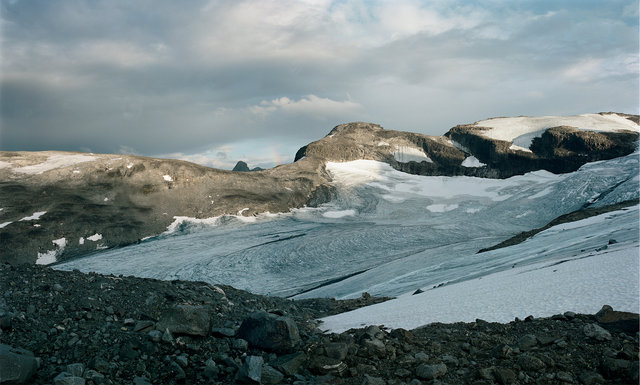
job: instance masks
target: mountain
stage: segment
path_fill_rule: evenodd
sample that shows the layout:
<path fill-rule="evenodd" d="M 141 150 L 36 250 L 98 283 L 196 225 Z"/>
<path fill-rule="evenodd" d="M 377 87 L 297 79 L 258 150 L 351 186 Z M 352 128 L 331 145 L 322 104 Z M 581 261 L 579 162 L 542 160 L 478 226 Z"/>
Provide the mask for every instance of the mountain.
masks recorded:
<path fill-rule="evenodd" d="M 634 152 L 638 136 L 638 116 L 607 113 L 566 117 L 520 118 L 498 118 L 456 127 L 439 137 L 389 130 L 371 123 L 350 123 L 337 126 L 324 138 L 301 148 L 296 155 L 294 163 L 259 172 L 245 173 L 218 170 L 178 160 L 155 159 L 129 155 L 67 153 L 59 152 L 0 152 L 0 261 L 15 263 L 52 263 L 88 254 L 104 248 L 128 245 L 163 233 L 180 218 L 219 218 L 225 215 L 234 215 L 247 220 L 261 213 L 284 213 L 294 208 L 313 207 L 338 199 L 333 175 L 328 164 L 359 160 L 379 161 L 398 171 L 423 176 L 466 176 L 488 178 L 507 178 L 536 170 L 546 170 L 554 173 L 575 171 L 588 162 L 620 157 Z"/>
<path fill-rule="evenodd" d="M 258 171 L 262 171 L 265 169 L 258 167 L 256 167 L 252 169 L 249 168 L 246 162 L 242 161 L 238 161 L 232 170 L 233 171 L 245 172 Z"/>

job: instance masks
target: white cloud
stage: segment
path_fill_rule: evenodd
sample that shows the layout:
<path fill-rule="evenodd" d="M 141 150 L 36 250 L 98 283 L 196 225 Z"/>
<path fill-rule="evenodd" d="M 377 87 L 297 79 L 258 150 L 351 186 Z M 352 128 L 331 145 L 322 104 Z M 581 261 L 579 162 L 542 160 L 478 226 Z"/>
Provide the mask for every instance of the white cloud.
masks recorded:
<path fill-rule="evenodd" d="M 254 114 L 259 115 L 265 115 L 277 111 L 281 111 L 285 113 L 305 115 L 318 119 L 325 119 L 331 117 L 358 113 L 363 111 L 363 106 L 350 100 L 341 101 L 337 101 L 327 98 L 323 98 L 310 94 L 298 100 L 293 100 L 286 97 L 277 98 L 270 101 L 263 101 L 258 105 L 252 106 L 248 109 Z"/>

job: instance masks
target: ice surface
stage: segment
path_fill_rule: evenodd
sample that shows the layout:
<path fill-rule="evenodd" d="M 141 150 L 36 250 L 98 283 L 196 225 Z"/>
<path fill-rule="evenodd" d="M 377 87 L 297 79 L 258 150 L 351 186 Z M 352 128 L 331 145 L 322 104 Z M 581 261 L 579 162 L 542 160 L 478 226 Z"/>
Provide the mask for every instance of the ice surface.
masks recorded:
<path fill-rule="evenodd" d="M 519 117 L 501 118 L 489 119 L 475 123 L 478 126 L 491 128 L 491 130 L 481 132 L 483 136 L 494 139 L 512 142 L 513 144 L 512 148 L 528 151 L 534 137 L 540 137 L 548 128 L 560 126 L 569 126 L 585 130 L 598 131 L 613 132 L 621 130 L 628 130 L 640 132 L 640 127 L 635 123 L 630 120 L 616 114 L 608 114 L 604 115 L 596 114 L 585 114 L 574 116 Z"/>
<path fill-rule="evenodd" d="M 449 323 L 462 321 L 470 322 L 478 318 L 493 322 L 509 322 L 516 317 L 523 318 L 530 314 L 539 317 L 571 311 L 590 314 L 597 312 L 604 303 L 618 310 L 638 313 L 639 269 L 638 241 L 636 239 L 616 244 L 607 248 L 581 250 L 582 245 L 576 243 L 575 248 L 546 261 L 512 268 L 461 282 L 429 289 L 418 295 L 405 294 L 391 301 L 326 318 L 321 328 L 337 332 L 372 324 L 396 328 L 412 329 L 428 323 L 437 322 Z M 600 237 L 605 246 L 609 230 L 607 221 L 621 212 L 617 212 L 577 222 L 571 225 L 572 229 L 583 228 L 578 236 L 582 239 L 588 234 Z M 538 250 L 546 243 L 558 240 L 565 242 L 566 234 L 561 233 L 571 226 L 560 225 L 549 229 L 525 242 L 525 249 Z M 510 247 L 503 251 L 521 254 L 523 247 L 514 250 Z"/>
<path fill-rule="evenodd" d="M 98 157 L 94 156 L 78 154 L 53 154 L 49 156 L 45 162 L 39 164 L 15 168 L 11 169 L 14 172 L 29 174 L 41 174 L 48 171 L 56 169 L 70 166 L 81 163 L 98 159 Z"/>
<path fill-rule="evenodd" d="M 574 253 L 576 243 L 585 243 L 581 247 L 594 249 L 607 243 L 608 237 L 627 242 L 638 239 L 638 212 L 627 210 L 625 219 L 607 227 L 610 234 L 586 239 L 576 236 L 574 240 L 544 244 L 550 251 L 503 253 L 497 250 L 488 253 L 476 254 L 479 249 L 494 245 L 520 232 L 543 226 L 556 217 L 590 204 L 613 203 L 638 197 L 638 154 L 627 157 L 587 164 L 574 173 L 557 175 L 546 172 L 536 172 L 503 180 L 462 177 L 432 177 L 411 175 L 397 171 L 384 163 L 364 160 L 344 163 L 328 163 L 327 168 L 333 177 L 337 193 L 334 200 L 317 208 L 300 209 L 284 214 L 263 214 L 253 217 L 227 216 L 205 219 L 177 218 L 167 233 L 127 247 L 100 251 L 84 258 L 63 263 L 56 268 L 142 276 L 161 279 L 201 280 L 215 284 L 228 284 L 262 294 L 304 297 L 331 296 L 341 298 L 358 297 L 364 291 L 377 295 L 396 295 L 446 282 L 462 281 L 509 268 L 515 263 L 522 265 L 552 260 L 562 253 Z M 354 214 L 337 217 L 336 213 Z M 438 208 L 454 208 L 439 212 Z"/>

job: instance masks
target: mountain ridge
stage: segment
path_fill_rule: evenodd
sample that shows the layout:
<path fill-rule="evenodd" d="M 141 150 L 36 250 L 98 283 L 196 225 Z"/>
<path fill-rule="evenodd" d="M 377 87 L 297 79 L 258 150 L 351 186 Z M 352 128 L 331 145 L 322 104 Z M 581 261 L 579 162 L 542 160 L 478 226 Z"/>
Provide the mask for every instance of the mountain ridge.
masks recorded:
<path fill-rule="evenodd" d="M 251 173 L 219 170 L 179 160 L 158 159 L 129 155 L 50 152 L 0 152 L 0 262 L 26 263 L 58 261 L 83 255 L 101 248 L 123 246 L 164 232 L 176 217 L 210 218 L 225 215 L 251 216 L 266 212 L 286 212 L 293 208 L 319 205 L 333 198 L 332 176 L 325 170 L 326 163 L 363 159 L 380 160 L 400 171 L 420 175 L 463 175 L 490 178 L 503 178 L 539 169 L 560 172 L 570 171 L 589 161 L 612 158 L 633 152 L 638 138 L 637 123 L 628 130 L 620 132 L 601 132 L 554 126 L 544 130 L 540 137 L 532 139 L 530 149 L 512 149 L 513 143 L 483 136 L 490 129 L 473 124 L 456 126 L 440 137 L 385 129 L 372 123 L 356 122 L 335 126 L 326 137 L 300 148 L 293 163 Z M 618 119 L 637 120 L 636 116 L 611 114 L 570 117 L 575 121 L 613 122 L 619 127 L 626 127 Z"/>

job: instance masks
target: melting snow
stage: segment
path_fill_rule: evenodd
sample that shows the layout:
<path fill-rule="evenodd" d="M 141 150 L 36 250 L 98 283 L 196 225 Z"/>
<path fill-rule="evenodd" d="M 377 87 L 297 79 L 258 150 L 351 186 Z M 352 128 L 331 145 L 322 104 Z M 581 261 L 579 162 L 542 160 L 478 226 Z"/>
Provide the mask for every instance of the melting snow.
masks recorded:
<path fill-rule="evenodd" d="M 169 175 L 164 175 L 163 178 L 166 181 L 173 181 L 172 177 Z"/>
<path fill-rule="evenodd" d="M 327 211 L 322 214 L 323 217 L 330 218 L 342 218 L 348 216 L 355 216 L 356 212 L 356 211 L 352 209 L 351 209 L 346 210 L 332 211 Z"/>
<path fill-rule="evenodd" d="M 40 212 L 36 212 L 30 216 L 20 219 L 20 221 L 24 221 L 37 220 L 43 215 L 46 214 L 47 211 L 44 211 Z"/>
<path fill-rule="evenodd" d="M 597 312 L 603 304 L 610 304 L 615 310 L 638 312 L 638 273 L 639 269 L 638 246 L 637 242 L 617 249 L 585 254 L 553 262 L 548 261 L 502 271 L 475 279 L 431 289 L 417 295 L 406 294 L 390 301 L 325 318 L 323 328 L 336 333 L 370 324 L 383 325 L 392 328 L 412 329 L 432 322 L 471 322 L 478 318 L 493 322 L 510 322 L 516 317 L 523 318 L 531 314 L 537 317 L 549 316 L 569 310 L 589 314 Z"/>
<path fill-rule="evenodd" d="M 79 240 L 79 245 L 83 245 L 85 242 L 85 241 L 84 237 L 80 237 Z"/>
<path fill-rule="evenodd" d="M 460 206 L 457 204 L 433 204 L 426 207 L 428 211 L 435 212 L 440 212 L 438 213 L 451 211 L 456 209 Z"/>
<path fill-rule="evenodd" d="M 36 264 L 43 265 L 47 265 L 53 263 L 57 261 L 57 257 L 62 250 L 64 249 L 67 244 L 66 238 L 59 238 L 61 239 L 52 240 L 52 243 L 58 248 L 56 249 L 47 251 L 43 253 L 38 252 L 37 257 Z"/>
<path fill-rule="evenodd" d="M 96 242 L 97 241 L 102 239 L 103 238 L 101 234 L 96 233 L 96 234 L 93 235 L 86 238 L 88 240 Z"/>
<path fill-rule="evenodd" d="M 630 120 L 616 114 L 608 114 L 604 115 L 596 114 L 584 114 L 573 116 L 518 117 L 502 118 L 495 118 L 477 122 L 475 126 L 486 127 L 490 128 L 490 130 L 482 132 L 482 135 L 489 138 L 511 142 L 513 143 L 512 149 L 519 149 L 525 151 L 530 151 L 529 148 L 534 137 L 541 136 L 548 128 L 560 126 L 569 126 L 584 130 L 607 132 L 615 132 L 621 130 L 628 130 L 640 132 L 640 127 L 635 123 Z"/>
<path fill-rule="evenodd" d="M 399 162 L 404 163 L 411 162 L 409 161 L 420 162 L 425 161 L 429 163 L 433 163 L 433 161 L 425 154 L 423 150 L 414 147 L 404 146 L 396 146 L 396 149 L 393 153 L 394 158 Z"/>
<path fill-rule="evenodd" d="M 469 156 L 463 161 L 461 165 L 464 167 L 482 167 L 487 165 L 481 162 L 474 156 Z"/>
<path fill-rule="evenodd" d="M 12 169 L 13 172 L 25 173 L 26 174 L 41 174 L 48 171 L 60 168 L 71 166 L 80 163 L 96 160 L 99 157 L 77 154 L 54 154 L 49 156 L 45 162 L 39 164 L 21 167 Z"/>

